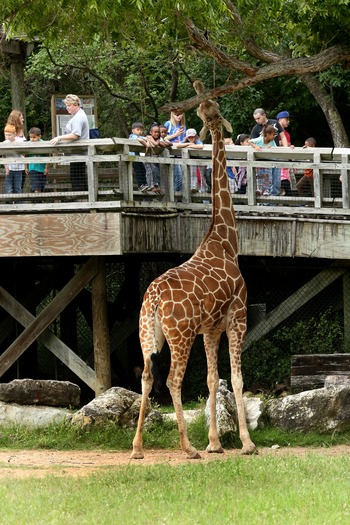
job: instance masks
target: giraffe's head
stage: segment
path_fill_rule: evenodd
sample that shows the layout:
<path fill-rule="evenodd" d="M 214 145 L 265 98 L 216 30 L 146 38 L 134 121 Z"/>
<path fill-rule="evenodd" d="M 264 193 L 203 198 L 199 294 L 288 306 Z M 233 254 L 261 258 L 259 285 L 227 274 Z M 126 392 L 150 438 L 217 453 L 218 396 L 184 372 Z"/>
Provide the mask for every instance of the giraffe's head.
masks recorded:
<path fill-rule="evenodd" d="M 203 121 L 204 125 L 200 133 L 201 140 L 204 140 L 208 131 L 214 131 L 221 128 L 223 125 L 227 131 L 232 132 L 232 127 L 230 123 L 221 115 L 218 103 L 214 100 L 208 99 L 201 102 L 197 110 L 197 114 Z M 204 86 L 202 82 L 197 79 L 193 84 L 195 91 L 199 94 L 204 92 Z"/>

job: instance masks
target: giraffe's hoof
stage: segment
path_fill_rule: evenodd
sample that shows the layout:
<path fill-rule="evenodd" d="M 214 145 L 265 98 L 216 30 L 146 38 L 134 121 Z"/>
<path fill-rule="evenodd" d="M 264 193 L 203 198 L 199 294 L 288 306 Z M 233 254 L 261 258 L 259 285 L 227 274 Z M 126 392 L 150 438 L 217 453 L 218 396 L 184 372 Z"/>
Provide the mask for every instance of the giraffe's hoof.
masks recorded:
<path fill-rule="evenodd" d="M 133 451 L 131 455 L 130 454 L 130 459 L 143 459 L 144 457 L 144 455 L 142 451 Z"/>
<path fill-rule="evenodd" d="M 243 447 L 241 451 L 241 455 L 248 455 L 259 454 L 258 450 L 254 444 L 253 444 L 248 447 Z"/>
<path fill-rule="evenodd" d="M 211 447 L 209 444 L 206 449 L 208 453 L 212 453 L 223 454 L 224 452 L 224 450 L 221 445 L 215 448 L 216 447 Z"/>
<path fill-rule="evenodd" d="M 197 450 L 193 450 L 193 451 L 188 453 L 187 458 L 190 459 L 201 459 L 201 456 Z"/>

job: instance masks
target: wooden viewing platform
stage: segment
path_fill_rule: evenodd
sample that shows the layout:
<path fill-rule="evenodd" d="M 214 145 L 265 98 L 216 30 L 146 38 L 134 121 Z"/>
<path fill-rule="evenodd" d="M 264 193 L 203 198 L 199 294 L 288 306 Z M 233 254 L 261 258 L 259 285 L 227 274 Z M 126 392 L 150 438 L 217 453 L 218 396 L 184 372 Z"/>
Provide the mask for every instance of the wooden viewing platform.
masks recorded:
<path fill-rule="evenodd" d="M 150 254 L 192 254 L 203 239 L 211 220 L 211 195 L 204 193 L 192 194 L 190 190 L 190 165 L 209 166 L 211 161 L 211 145 L 205 145 L 203 150 L 174 149 L 154 151 L 154 155 L 136 156 L 131 153 L 145 153 L 145 149 L 134 140 L 110 138 L 53 145 L 48 142 L 0 143 L 0 163 L 50 163 L 50 169 L 45 193 L 30 193 L 28 179 L 24 186 L 24 193 L 10 196 L 4 192 L 5 171 L 0 172 L 0 261 L 3 266 L 14 261 L 49 261 L 47 275 L 41 269 L 34 275 L 21 275 L 21 282 L 12 283 L 5 270 L 1 273 L 0 304 L 7 316 L 0 317 L 0 344 L 3 349 L 0 359 L 0 379 L 35 341 L 40 342 L 98 395 L 111 385 L 109 337 L 117 332 L 117 338 L 124 341 L 137 327 L 139 275 L 131 269 L 116 298 L 123 306 L 113 307 L 122 320 L 124 304 L 129 303 L 122 337 L 116 314 L 111 326 L 111 318 L 107 310 L 105 263 L 108 257 Z M 248 186 L 247 195 L 233 194 L 232 199 L 236 212 L 239 234 L 239 253 L 244 256 L 308 258 L 338 260 L 340 266 L 322 272 L 303 286 L 299 295 L 293 294 L 283 310 L 278 306 L 248 332 L 245 347 L 267 333 L 336 279 L 344 278 L 344 290 L 349 290 L 350 275 L 346 261 L 350 258 L 350 149 L 314 148 L 274 148 L 259 152 L 249 147 L 227 146 L 228 166 L 247 166 Z M 300 198 L 295 191 L 291 197 L 257 197 L 254 169 L 263 165 L 273 167 L 289 167 L 300 176 L 305 168 L 313 168 L 315 196 Z M 91 311 L 84 315 L 91 325 L 93 353 L 93 367 L 76 353 L 77 344 L 71 332 L 75 322 L 70 303 L 80 297 L 79 309 L 83 311 L 91 297 Z M 161 185 L 165 196 L 139 192 L 135 186 L 132 166 L 135 161 L 161 164 Z M 69 162 L 85 162 L 87 166 L 88 191 L 73 192 L 69 180 Z M 183 191 L 174 194 L 172 167 L 178 163 L 183 169 Z M 50 328 L 59 317 L 60 334 L 56 335 Z M 8 316 L 24 329 L 18 333 Z M 346 325 L 350 327 L 350 307 L 346 311 Z M 41 302 L 51 294 L 52 298 L 43 308 Z M 14 157 L 13 152 L 24 154 L 24 158 Z M 71 260 L 71 267 L 64 265 Z M 130 285 L 136 287 L 130 293 Z M 347 336 L 350 342 L 350 329 Z"/>
<path fill-rule="evenodd" d="M 52 147 L 48 142 L 0 144 L 0 163 L 9 162 L 42 162 L 52 164 L 45 193 L 24 193 L 16 196 L 17 204 L 9 203 L 9 196 L 4 193 L 4 173 L 0 179 L 0 211 L 1 219 L 0 256 L 115 255 L 150 252 L 161 253 L 193 253 L 205 234 L 210 220 L 210 194 L 190 194 L 189 165 L 210 165 L 211 145 L 206 145 L 203 150 L 171 149 L 167 158 L 159 150 L 152 156 L 134 156 L 132 152 L 144 152 L 144 148 L 133 140 L 111 138 L 60 144 Z M 350 254 L 350 193 L 349 189 L 350 149 L 324 148 L 274 148 L 259 152 L 249 147 L 227 146 L 228 166 L 247 166 L 248 188 L 246 195 L 232 194 L 238 220 L 240 255 L 304 257 L 347 259 Z M 315 197 L 299 197 L 295 191 L 292 197 L 281 196 L 257 197 L 254 170 L 262 164 L 272 167 L 288 167 L 300 174 L 306 167 L 314 170 Z M 133 161 L 159 163 L 161 167 L 161 184 L 165 192 L 164 196 L 145 194 L 136 190 L 133 174 Z M 87 162 L 88 192 L 72 192 L 69 179 L 68 164 L 73 161 Z M 183 171 L 183 189 L 181 194 L 174 193 L 172 170 L 173 164 L 181 164 Z M 12 151 L 20 152 L 24 155 L 45 155 L 38 157 L 10 157 Z"/>

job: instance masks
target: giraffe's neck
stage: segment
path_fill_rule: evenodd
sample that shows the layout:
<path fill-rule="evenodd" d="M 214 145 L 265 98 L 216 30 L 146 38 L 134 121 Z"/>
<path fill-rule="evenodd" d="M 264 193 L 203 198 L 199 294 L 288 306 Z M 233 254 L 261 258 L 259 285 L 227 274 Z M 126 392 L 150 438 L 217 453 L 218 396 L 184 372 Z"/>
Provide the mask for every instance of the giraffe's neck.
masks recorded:
<path fill-rule="evenodd" d="M 238 244 L 236 222 L 226 168 L 226 156 L 223 132 L 220 125 L 220 129 L 215 130 L 211 130 L 212 142 L 212 221 L 208 232 L 203 242 L 210 240 L 214 240 L 221 241 L 225 250 L 236 257 L 238 249 Z"/>

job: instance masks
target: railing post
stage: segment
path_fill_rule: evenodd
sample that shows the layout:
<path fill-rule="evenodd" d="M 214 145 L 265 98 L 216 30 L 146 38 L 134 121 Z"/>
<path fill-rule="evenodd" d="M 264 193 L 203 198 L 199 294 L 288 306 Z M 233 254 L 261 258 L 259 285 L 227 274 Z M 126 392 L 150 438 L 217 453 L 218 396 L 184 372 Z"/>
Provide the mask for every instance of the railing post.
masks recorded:
<path fill-rule="evenodd" d="M 252 165 L 255 159 L 254 151 L 247 151 L 247 163 L 248 161 L 247 170 L 247 185 L 248 205 L 252 206 L 256 204 L 256 180 L 255 171 Z"/>
<path fill-rule="evenodd" d="M 322 206 L 323 192 L 323 177 L 321 173 L 319 168 L 313 168 L 313 173 L 314 195 L 314 204 L 315 208 L 321 208 Z M 313 158 L 313 163 L 316 164 L 320 164 L 320 154 L 318 153 L 314 153 Z"/>
<path fill-rule="evenodd" d="M 125 201 L 129 202 L 133 200 L 133 160 L 135 159 L 139 160 L 139 157 L 129 155 L 129 145 L 124 143 L 123 150 L 123 154 L 129 156 L 129 161 L 120 161 L 120 188 L 123 194 Z"/>
<path fill-rule="evenodd" d="M 98 187 L 98 183 L 97 170 L 96 164 L 93 159 L 95 154 L 96 154 L 96 150 L 95 146 L 89 146 L 88 149 L 87 173 L 88 187 L 88 202 L 97 202 Z"/>
<path fill-rule="evenodd" d="M 349 195 L 350 181 L 350 171 L 345 168 L 347 167 L 345 167 L 341 169 L 341 173 L 342 195 L 342 204 L 343 208 L 349 209 L 350 205 Z M 348 158 L 348 154 L 342 154 L 341 157 L 341 165 L 346 166 L 349 162 Z"/>
<path fill-rule="evenodd" d="M 189 164 L 183 162 L 181 166 L 182 172 L 182 202 L 185 203 L 189 203 L 190 201 L 190 187 L 191 181 L 190 168 Z M 188 159 L 190 158 L 188 148 L 183 148 L 182 150 L 182 154 L 181 158 L 184 159 Z"/>

